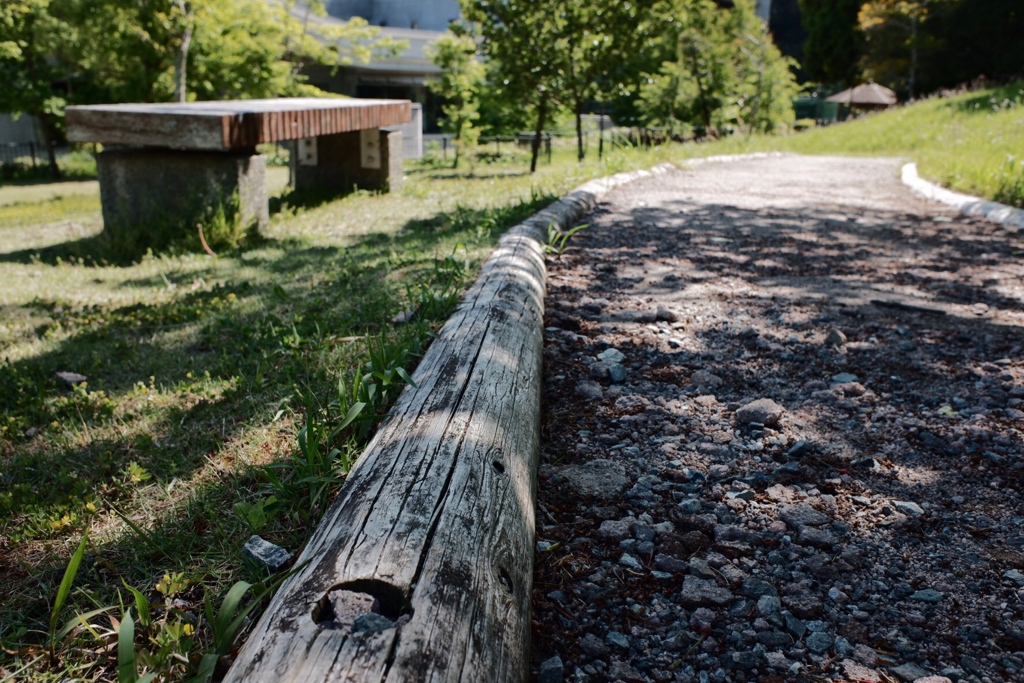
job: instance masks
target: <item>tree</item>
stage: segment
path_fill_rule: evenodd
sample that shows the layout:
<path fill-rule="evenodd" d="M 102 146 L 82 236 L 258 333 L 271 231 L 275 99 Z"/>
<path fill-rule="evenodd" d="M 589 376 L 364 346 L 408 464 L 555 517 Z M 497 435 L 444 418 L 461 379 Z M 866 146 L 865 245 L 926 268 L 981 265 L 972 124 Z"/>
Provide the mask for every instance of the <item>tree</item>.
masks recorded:
<path fill-rule="evenodd" d="M 645 21 L 645 16 L 652 3 L 642 0 L 623 2 L 616 0 L 591 0 L 587 2 L 558 3 L 551 19 L 556 42 L 552 48 L 560 58 L 556 62 L 560 81 L 568 100 L 567 105 L 574 115 L 577 140 L 578 160 L 583 161 L 585 154 L 583 143 L 582 116 L 587 105 L 596 100 L 621 92 L 621 82 L 614 78 L 618 65 L 629 61 L 643 43 L 644 34 L 637 30 Z"/>
<path fill-rule="evenodd" d="M 794 73 L 798 65 L 796 61 L 783 55 L 773 41 L 766 24 L 756 15 L 753 4 L 748 0 L 738 0 L 733 11 L 733 40 L 736 51 L 736 64 L 739 86 L 739 119 L 749 132 L 771 132 L 794 121 L 793 101 L 799 91 Z"/>
<path fill-rule="evenodd" d="M 0 80 L 4 85 L 0 89 L 0 110 L 16 114 L 27 113 L 36 117 L 44 137 L 51 173 L 56 178 L 60 178 L 60 171 L 56 161 L 54 145 L 61 132 L 66 93 L 61 92 L 59 85 L 66 79 L 67 71 L 60 57 L 66 49 L 76 41 L 76 31 L 53 11 L 60 8 L 49 0 L 6 0 L 0 7 Z"/>
<path fill-rule="evenodd" d="M 929 0 L 871 0 L 863 5 L 858 14 L 858 22 L 865 39 L 865 52 L 864 59 L 866 75 L 893 83 L 891 75 L 886 73 L 886 66 L 892 62 L 891 55 L 892 43 L 896 42 L 896 50 L 908 56 L 900 61 L 906 64 L 906 87 L 908 98 L 913 99 L 915 92 L 920 38 L 919 27 L 929 14 Z M 892 40 L 893 33 L 897 37 Z"/>
<path fill-rule="evenodd" d="M 467 22 L 471 22 L 481 38 L 481 49 L 494 70 L 503 76 L 496 92 L 508 104 L 530 109 L 535 122 L 531 161 L 531 172 L 535 172 L 544 125 L 557 104 L 553 97 L 560 87 L 558 58 L 554 47 L 557 38 L 551 3 L 544 0 L 462 0 L 463 16 Z"/>
<path fill-rule="evenodd" d="M 457 167 L 462 146 L 473 147 L 479 138 L 479 131 L 475 124 L 479 118 L 479 93 L 484 81 L 485 70 L 483 64 L 476 58 L 477 46 L 473 38 L 449 32 L 429 46 L 427 52 L 433 63 L 442 70 L 441 76 L 428 82 L 428 88 L 446 102 L 442 107 L 444 118 L 442 125 L 445 131 L 455 134 L 456 150 L 453 167 Z"/>
<path fill-rule="evenodd" d="M 716 137 L 724 126 L 739 126 L 751 131 L 768 132 L 793 121 L 792 100 L 797 90 L 792 68 L 796 63 L 781 55 L 750 0 L 736 0 L 733 9 L 724 10 L 710 0 L 671 0 L 659 8 L 665 19 L 666 30 L 662 40 L 666 58 L 657 74 L 650 74 L 640 96 L 649 122 L 677 130 L 681 124 L 697 124 L 704 135 Z"/>
<path fill-rule="evenodd" d="M 323 3 L 292 0 L 271 3 L 234 0 L 66 0 L 76 8 L 72 20 L 83 34 L 78 60 L 90 90 L 83 100 L 117 102 L 133 101 L 152 102 L 203 99 L 247 98 L 318 93 L 304 85 L 301 68 L 311 64 L 338 65 L 369 62 L 372 56 L 402 49 L 403 44 L 377 37 L 378 29 L 357 18 L 338 24 L 321 21 L 326 14 Z"/>
<path fill-rule="evenodd" d="M 262 97 L 320 93 L 304 83 L 301 67 L 311 63 L 337 65 L 369 61 L 372 56 L 403 50 L 404 43 L 377 37 L 378 30 L 359 18 L 331 25 L 318 20 L 326 14 L 322 2 L 227 0 L 4 0 L 0 5 L 0 98 L 0 111 L 32 114 L 40 123 L 54 177 L 59 176 L 53 145 L 62 137 L 65 105 L 114 102 L 150 102 Z"/>
<path fill-rule="evenodd" d="M 803 23 L 808 35 L 803 54 L 803 67 L 810 78 L 828 84 L 853 85 L 859 76 L 858 65 L 861 46 L 857 22 L 858 13 L 862 0 L 799 0 Z"/>

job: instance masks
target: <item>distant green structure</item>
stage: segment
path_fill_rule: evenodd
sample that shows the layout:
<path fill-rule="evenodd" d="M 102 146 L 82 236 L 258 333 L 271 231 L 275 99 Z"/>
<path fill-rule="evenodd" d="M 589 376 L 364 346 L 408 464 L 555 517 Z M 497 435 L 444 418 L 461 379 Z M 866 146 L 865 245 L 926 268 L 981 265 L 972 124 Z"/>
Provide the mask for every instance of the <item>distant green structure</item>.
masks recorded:
<path fill-rule="evenodd" d="M 819 124 L 827 124 L 837 122 L 839 115 L 839 104 L 828 102 L 823 98 L 815 97 L 799 97 L 794 100 L 794 110 L 796 120 L 811 119 L 815 120 Z"/>

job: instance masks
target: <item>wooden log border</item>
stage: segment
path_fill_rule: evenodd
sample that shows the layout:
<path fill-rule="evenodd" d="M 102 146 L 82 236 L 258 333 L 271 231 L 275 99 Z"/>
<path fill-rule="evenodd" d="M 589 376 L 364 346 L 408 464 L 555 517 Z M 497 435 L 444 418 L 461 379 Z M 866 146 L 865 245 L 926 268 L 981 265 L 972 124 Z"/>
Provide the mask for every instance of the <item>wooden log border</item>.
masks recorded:
<path fill-rule="evenodd" d="M 407 387 L 348 477 L 347 482 L 297 560 L 298 570 L 281 586 L 224 679 L 230 683 L 345 681 L 383 682 L 436 681 L 519 683 L 529 678 L 529 650 L 545 279 L 544 249 L 549 224 L 564 229 L 596 206 L 598 199 L 615 186 L 672 168 L 668 165 L 592 181 L 507 232 L 455 314 L 447 321 L 413 375 L 418 388 Z"/>

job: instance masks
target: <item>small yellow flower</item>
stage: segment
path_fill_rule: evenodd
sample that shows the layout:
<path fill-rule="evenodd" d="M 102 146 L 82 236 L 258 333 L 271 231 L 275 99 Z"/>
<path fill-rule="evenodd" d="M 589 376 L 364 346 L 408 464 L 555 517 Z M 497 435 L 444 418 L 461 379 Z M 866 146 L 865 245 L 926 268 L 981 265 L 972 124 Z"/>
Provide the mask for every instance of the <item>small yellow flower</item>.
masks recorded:
<path fill-rule="evenodd" d="M 93 502 L 88 502 L 85 507 L 87 511 L 91 513 L 95 513 L 97 510 L 97 508 Z"/>
<path fill-rule="evenodd" d="M 191 636 L 194 632 L 194 626 L 191 624 L 185 624 L 183 628 L 183 633 L 187 636 Z"/>

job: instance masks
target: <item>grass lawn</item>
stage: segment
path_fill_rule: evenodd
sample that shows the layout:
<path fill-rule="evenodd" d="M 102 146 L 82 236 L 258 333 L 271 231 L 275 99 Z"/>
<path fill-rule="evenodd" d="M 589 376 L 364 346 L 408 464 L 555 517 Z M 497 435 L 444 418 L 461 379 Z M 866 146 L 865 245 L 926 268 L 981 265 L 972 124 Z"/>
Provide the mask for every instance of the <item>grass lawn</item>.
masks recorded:
<path fill-rule="evenodd" d="M 1024 208 L 1024 80 L 1007 86 L 966 93 L 943 99 L 931 98 L 908 106 L 869 115 L 842 124 L 819 128 L 783 137 L 773 136 L 735 137 L 716 144 L 720 153 L 752 151 L 786 151 L 809 154 L 894 156 L 917 162 L 922 177 L 959 191 Z"/>
<path fill-rule="evenodd" d="M 501 232 L 589 178 L 660 163 L 667 152 L 616 152 L 578 166 L 566 144 L 536 175 L 526 174 L 523 159 L 456 171 L 427 164 L 409 167 L 405 191 L 391 195 L 358 194 L 338 200 L 294 206 L 287 195 L 271 200 L 274 213 L 268 233 L 229 254 L 149 254 L 129 265 L 107 265 L 86 251 L 101 226 L 97 193 L 43 192 L 0 205 L 0 398 L 0 680 L 116 680 L 117 625 L 132 605 L 138 669 L 179 680 L 199 671 L 202 655 L 231 650 L 223 635 L 212 633 L 204 607 L 218 608 L 229 586 L 241 580 L 260 585 L 269 580 L 243 561 L 241 546 L 254 531 L 293 551 L 302 546 L 380 416 L 403 385 L 402 372 L 410 369 Z M 60 604 L 58 585 L 84 535 L 89 538 L 67 601 Z M 410 308 L 419 311 L 413 324 L 394 326 L 391 317 Z M 87 381 L 72 385 L 58 377 L 59 372 L 81 373 Z M 108 608 L 82 625 L 75 615 Z"/>

